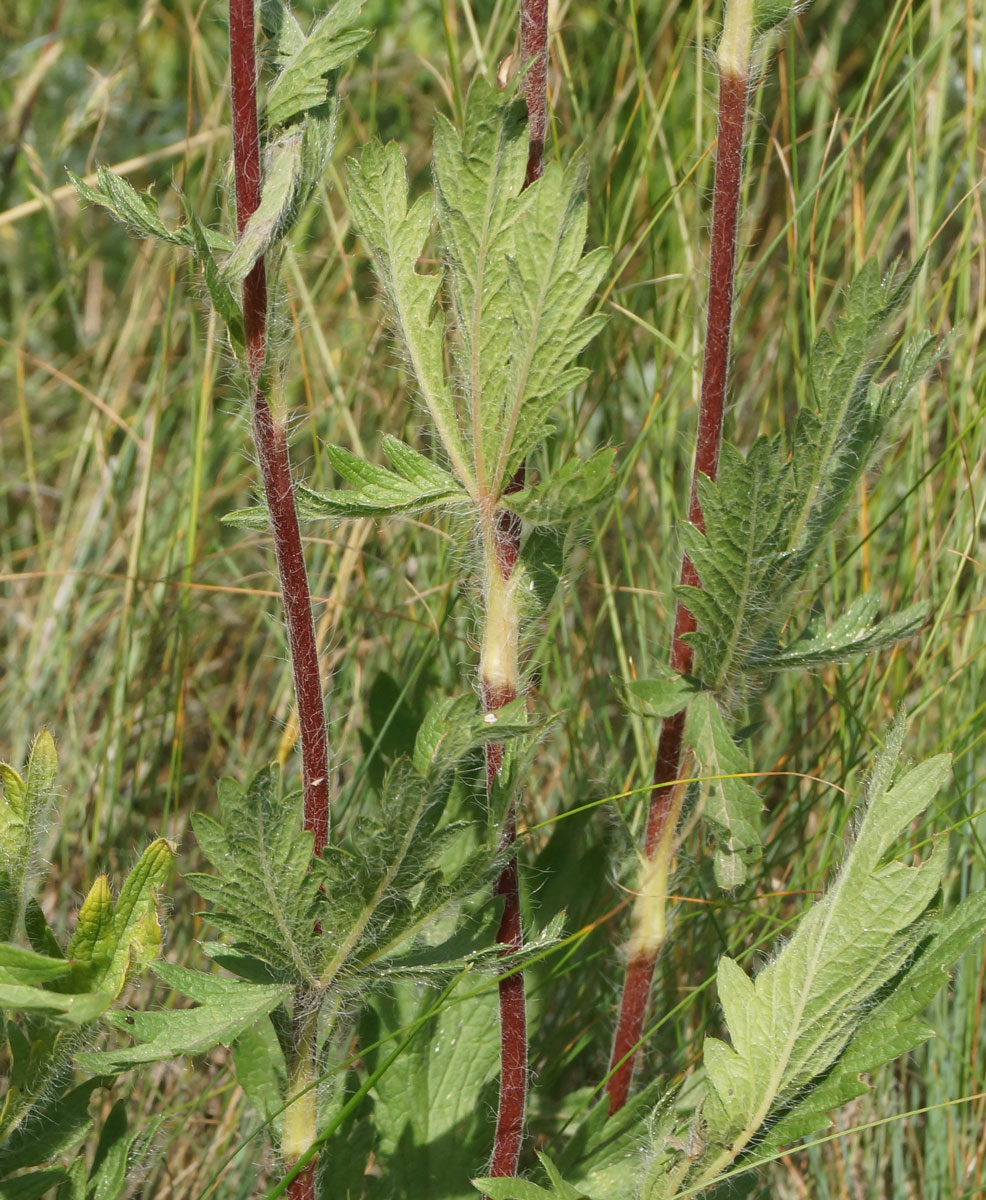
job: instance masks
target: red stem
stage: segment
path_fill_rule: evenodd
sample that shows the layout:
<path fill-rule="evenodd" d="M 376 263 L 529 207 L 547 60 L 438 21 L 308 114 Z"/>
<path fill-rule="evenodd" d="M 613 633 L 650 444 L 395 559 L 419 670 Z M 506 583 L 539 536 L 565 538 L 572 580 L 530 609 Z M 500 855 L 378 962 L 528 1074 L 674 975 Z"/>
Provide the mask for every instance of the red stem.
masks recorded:
<path fill-rule="evenodd" d="M 518 1169 L 526 1110 L 528 1049 L 525 992 L 522 971 L 517 971 L 499 981 L 500 1062 L 501 1070 L 496 1130 L 489 1174 L 493 1177 L 514 1176 Z M 524 187 L 530 185 L 542 176 L 547 119 L 548 0 L 520 0 L 520 65 L 531 64 L 524 77 L 524 91 L 528 115 L 529 151 Z M 497 937 L 505 955 L 523 948 L 518 865 L 514 856 L 500 874 L 494 886 L 494 896 L 504 896 L 504 908 Z M 504 580 L 510 580 L 520 549 L 521 524 L 518 518 L 501 509 L 497 519 L 496 534 L 497 561 Z M 489 743 L 486 748 L 487 788 L 491 789 L 502 765 L 503 745 Z M 516 698 L 502 691 L 494 694 L 483 688 L 484 709 L 491 712 Z M 501 850 L 513 844 L 516 836 L 516 813 L 511 805 L 501 837 Z M 506 490 L 511 492 L 523 489 L 527 469 L 522 463 Z"/>
<path fill-rule="evenodd" d="M 320 854 L 328 838 L 328 747 L 317 648 L 308 579 L 293 492 L 288 446 L 284 425 L 273 417 L 262 378 L 267 348 L 267 286 L 264 260 L 261 256 L 243 281 L 242 295 L 248 366 L 252 385 L 253 431 L 271 522 L 289 640 L 301 742 L 305 827 L 314 834 L 314 854 Z M 238 234 L 242 231 L 259 204 L 261 191 L 260 145 L 256 98 L 256 56 L 253 0 L 229 0 L 234 165 Z"/>
<path fill-rule="evenodd" d="M 711 241 L 707 322 L 696 451 L 688 513 L 689 522 L 704 530 L 704 521 L 698 494 L 699 474 L 715 480 L 720 452 L 731 335 L 737 227 L 742 170 L 742 149 L 747 97 L 747 77 L 721 73 L 719 85 L 719 111 Z M 656 959 L 653 953 L 638 954 L 628 962 L 606 1085 L 612 1115 L 626 1104 L 644 1023 Z M 673 807 L 674 783 L 679 775 L 683 752 L 684 712 L 679 712 L 663 722 L 657 753 L 644 844 L 645 853 L 650 860 L 668 832 L 666 826 Z M 694 615 L 678 600 L 670 662 L 672 670 L 685 674 L 692 668 L 693 650 L 683 637 L 697 628 Z M 682 561 L 680 584 L 699 586 L 698 575 L 686 554 Z"/>

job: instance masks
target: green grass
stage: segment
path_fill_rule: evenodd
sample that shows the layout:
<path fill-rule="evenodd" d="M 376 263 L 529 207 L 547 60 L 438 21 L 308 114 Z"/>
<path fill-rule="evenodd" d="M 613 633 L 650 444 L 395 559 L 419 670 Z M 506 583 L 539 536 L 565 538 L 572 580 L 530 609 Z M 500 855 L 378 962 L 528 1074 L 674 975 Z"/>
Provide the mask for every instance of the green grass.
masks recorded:
<path fill-rule="evenodd" d="M 0 754 L 18 763 L 41 724 L 54 729 L 63 765 L 64 802 L 51 831 L 46 899 L 58 922 L 100 869 L 119 874 L 153 833 L 178 838 L 183 870 L 199 866 L 188 815 L 212 807 L 217 779 L 287 752 L 292 697 L 268 538 L 220 527 L 220 515 L 250 502 L 257 475 L 250 460 L 243 398 L 190 273 L 168 250 L 128 239 L 104 214 L 52 196 L 72 170 L 147 156 L 128 176 L 174 210 L 169 180 L 180 182 L 201 214 L 219 220 L 209 181 L 229 153 L 223 6 L 149 5 L 12 0 L 0 18 L 0 108 L 20 143 L 7 175 L 0 156 L 0 679 Z M 816 572 L 817 588 L 837 601 L 876 587 L 889 607 L 925 598 L 934 607 L 930 628 L 889 655 L 775 685 L 752 709 L 754 757 L 763 780 L 769 840 L 754 886 L 732 899 L 717 893 L 697 839 L 682 858 L 673 944 L 659 963 L 646 1071 L 671 1073 L 697 1057 L 703 1031 L 720 1023 L 710 976 L 721 950 L 756 956 L 839 858 L 848 820 L 842 788 L 860 775 L 897 704 L 912 712 L 911 754 L 953 751 L 956 779 L 936 825 L 951 828 L 953 899 L 986 884 L 983 489 L 986 448 L 986 217 L 983 202 L 986 73 L 975 55 L 986 37 L 982 13 L 957 1 L 843 5 L 817 0 L 772 50 L 751 129 L 728 437 L 743 444 L 790 421 L 804 388 L 807 349 L 865 257 L 928 254 L 906 322 L 949 339 L 946 359 L 913 400 L 883 466 Z M 612 321 L 584 358 L 594 373 L 557 432 L 558 446 L 618 445 L 622 488 L 583 541 L 563 594 L 532 652 L 540 710 L 558 715 L 525 795 L 527 887 L 532 921 L 568 908 L 567 931 L 595 927 L 533 971 L 535 1130 L 559 1127 L 558 1101 L 605 1072 L 623 931 L 618 867 L 643 818 L 643 795 L 602 803 L 649 780 L 657 728 L 624 712 L 618 685 L 664 661 L 698 390 L 714 121 L 712 65 L 719 8 L 648 0 L 606 7 L 563 3 L 553 44 L 551 155 L 585 142 L 591 159 L 591 240 L 617 251 L 604 302 Z M 514 6 L 393 5 L 367 5 L 377 35 L 348 76 L 335 166 L 287 260 L 280 310 L 297 471 L 324 484 L 317 444 L 332 440 L 374 457 L 381 430 L 415 439 L 419 422 L 345 208 L 344 159 L 371 133 L 400 141 L 419 188 L 427 177 L 431 114 L 457 110 L 469 80 L 513 49 Z M 337 531 L 306 531 L 327 684 L 339 825 L 374 806 L 383 765 L 406 748 L 425 699 L 473 685 L 476 597 L 452 585 L 471 548 L 413 524 L 356 522 Z M 930 1018 L 940 1035 L 837 1120 L 845 1136 L 793 1153 L 764 1176 L 765 1197 L 910 1196 L 933 1200 L 976 1195 L 986 1151 L 982 955 L 969 953 Z M 256 1181 L 254 1120 L 221 1055 L 206 1064 L 160 1066 L 136 1093 L 145 1110 L 172 1112 L 140 1195 L 197 1197 L 237 1146 L 219 1195 L 246 1196 Z M 169 957 L 194 954 L 196 900 L 178 879 L 166 937 Z M 200 136 L 193 150 L 154 157 L 187 134 Z M 579 862 L 577 895 L 555 867 Z"/>

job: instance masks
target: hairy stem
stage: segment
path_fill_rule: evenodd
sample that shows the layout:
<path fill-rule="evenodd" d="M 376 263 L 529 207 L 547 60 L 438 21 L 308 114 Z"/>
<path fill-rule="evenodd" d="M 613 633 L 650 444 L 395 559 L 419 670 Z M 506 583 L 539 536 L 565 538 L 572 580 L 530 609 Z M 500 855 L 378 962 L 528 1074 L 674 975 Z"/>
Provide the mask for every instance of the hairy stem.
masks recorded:
<path fill-rule="evenodd" d="M 242 297 L 247 360 L 252 392 L 252 427 L 271 524 L 289 641 L 301 743 L 305 828 L 313 833 L 315 855 L 320 854 L 328 839 L 328 746 L 314 621 L 306 566 L 294 498 L 286 428 L 269 404 L 264 377 L 267 349 L 267 284 L 265 263 L 262 255 L 243 280 Z M 239 236 L 260 203 L 262 177 L 256 94 L 255 16 L 253 0 L 229 0 L 230 56 L 237 228 Z M 310 989 L 299 988 L 295 998 L 295 1030 L 289 1067 L 289 1093 L 304 1093 L 286 1109 L 282 1149 L 288 1168 L 311 1146 L 317 1134 L 314 1088 L 317 1016 L 305 1015 Z M 288 1192 L 289 1200 L 314 1200 L 317 1158 L 290 1182 Z"/>
<path fill-rule="evenodd" d="M 320 853 L 328 838 L 328 747 L 314 622 L 306 567 L 294 498 L 285 425 L 271 410 L 263 378 L 267 349 L 267 286 L 265 266 L 262 256 L 243 280 L 242 295 L 248 366 L 252 386 L 253 432 L 270 516 L 290 649 L 301 739 L 305 827 L 314 833 L 315 853 Z M 256 62 L 253 0 L 229 0 L 235 186 L 238 230 L 240 234 L 259 204 L 261 189 L 260 145 L 256 101 Z"/>
<path fill-rule="evenodd" d="M 501 1069 L 496 1129 L 489 1173 L 493 1178 L 517 1174 L 526 1112 L 528 1048 L 524 978 L 519 970 L 499 980 L 500 1063 Z M 529 148 L 525 187 L 541 178 L 547 122 L 548 4 L 545 0 L 520 0 L 520 65 L 529 67 L 523 80 L 528 117 Z M 499 682 L 484 671 L 490 664 L 485 645 L 482 687 L 484 709 L 491 712 L 516 698 L 518 622 L 510 585 L 519 552 L 521 528 L 519 519 L 501 509 L 493 524 L 491 553 L 487 550 L 488 578 L 495 593 L 504 599 L 503 616 L 513 621 L 513 628 L 504 627 L 501 643 L 512 657 L 513 684 L 505 671 Z M 504 897 L 504 909 L 497 937 L 506 954 L 523 948 L 519 887 L 519 872 L 516 858 L 512 858 L 495 882 L 494 895 Z M 502 765 L 503 745 L 488 744 L 485 751 L 488 792 L 492 787 Z M 510 846 L 516 838 L 516 813 L 511 806 L 502 832 L 501 849 Z M 526 466 L 521 464 L 506 491 L 522 490 L 526 479 Z"/>
<path fill-rule="evenodd" d="M 698 494 L 698 476 L 716 477 L 721 443 L 731 337 L 737 228 L 742 171 L 742 153 L 752 38 L 752 0 L 732 0 L 728 8 L 718 53 L 719 79 L 719 112 L 710 255 L 707 321 L 696 450 L 688 512 L 689 522 L 704 530 L 704 521 Z M 683 788 L 675 783 L 681 775 L 685 713 L 680 711 L 663 722 L 658 746 L 643 851 L 643 883 L 634 918 L 635 935 L 628 948 L 628 962 L 606 1084 L 611 1115 L 625 1105 L 643 1029 L 656 960 L 664 939 L 666 894 L 657 898 L 648 876 L 658 858 L 672 845 L 683 798 Z M 678 600 L 669 665 L 675 672 L 686 673 L 692 668 L 693 653 L 684 636 L 696 629 L 695 616 Z M 700 586 L 693 564 L 684 556 L 679 580 L 684 585 Z M 651 922 L 653 937 L 640 935 L 642 922 Z"/>
<path fill-rule="evenodd" d="M 486 540 L 486 608 L 481 673 L 482 700 L 485 711 L 494 712 L 517 698 L 519 682 L 518 661 L 519 620 L 514 591 L 513 573 L 519 551 L 520 519 L 502 510 L 492 520 Z M 493 1151 L 489 1170 L 491 1176 L 513 1176 L 517 1171 L 525 1121 L 527 1089 L 527 1043 L 526 1004 L 523 976 L 519 971 L 501 978 L 498 989 L 500 1034 L 500 1079 L 498 1109 Z M 504 908 L 497 937 L 507 955 L 523 947 L 523 931 L 521 923 L 518 864 L 514 856 L 501 872 L 494 886 L 494 895 L 504 897 Z M 503 744 L 489 743 L 485 748 L 487 791 L 491 793 L 503 762 Z M 516 814 L 511 805 L 501 835 L 500 850 L 511 847 L 516 838 Z M 524 472 L 522 467 L 510 485 L 515 491 L 523 486 Z"/>

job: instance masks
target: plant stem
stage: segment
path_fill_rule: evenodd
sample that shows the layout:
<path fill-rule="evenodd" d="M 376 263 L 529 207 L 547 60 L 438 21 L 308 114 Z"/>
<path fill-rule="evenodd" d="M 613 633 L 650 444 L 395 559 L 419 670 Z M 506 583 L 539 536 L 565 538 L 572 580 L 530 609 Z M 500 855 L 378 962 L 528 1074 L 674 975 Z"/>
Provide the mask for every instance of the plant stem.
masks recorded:
<path fill-rule="evenodd" d="M 265 263 L 262 255 L 243 280 L 242 297 L 247 360 L 252 393 L 252 427 L 271 524 L 289 641 L 301 741 L 305 828 L 313 833 L 313 854 L 320 854 L 328 840 L 328 746 L 314 621 L 306 566 L 294 498 L 286 430 L 283 420 L 275 415 L 268 400 L 264 375 L 267 353 L 267 285 Z M 256 97 L 255 17 L 253 0 L 229 0 L 230 52 L 237 229 L 239 236 L 261 201 L 260 141 Z M 315 1078 L 316 1016 L 303 1014 L 308 1007 L 308 989 L 299 988 L 295 996 L 295 1035 L 289 1067 L 292 1091 L 300 1091 Z M 286 1109 L 282 1149 L 289 1168 L 317 1136 L 314 1089 L 309 1090 Z M 289 1183 L 289 1200 L 314 1200 L 317 1157 Z"/>
<path fill-rule="evenodd" d="M 716 477 L 720 450 L 731 337 L 737 228 L 742 171 L 742 155 L 752 40 L 752 0 L 730 0 L 717 56 L 719 71 L 719 109 L 711 239 L 707 321 L 696 450 L 688 512 L 689 521 L 704 531 L 704 521 L 698 494 L 698 476 Z M 681 774 L 685 717 L 684 710 L 664 720 L 658 746 L 643 849 L 643 886 L 635 906 L 644 910 L 634 918 L 635 935 L 628 949 L 628 962 L 606 1086 L 612 1115 L 626 1103 L 644 1022 L 656 960 L 664 940 L 666 889 L 659 895 L 652 885 L 653 864 L 659 856 L 667 858 L 667 867 L 685 789 L 676 783 Z M 692 667 L 693 653 L 684 636 L 696 629 L 695 617 L 679 600 L 676 607 L 670 663 L 672 671 L 686 674 Z M 681 565 L 680 583 L 699 587 L 698 575 L 686 554 Z M 639 932 L 646 919 L 652 924 L 650 937 Z"/>
<path fill-rule="evenodd" d="M 496 1129 L 489 1173 L 494 1177 L 517 1175 L 526 1110 L 528 1049 L 524 976 L 519 970 L 501 979 L 498 987 L 501 1071 Z M 548 0 L 520 0 L 520 55 L 522 67 L 530 64 L 523 80 L 528 117 L 529 148 L 525 188 L 542 176 L 547 119 Z M 505 631 L 516 677 L 517 614 L 512 602 L 511 580 L 520 548 L 521 523 L 517 517 L 501 509 L 493 522 L 492 545 L 486 553 L 488 582 L 488 619 L 490 595 L 502 596 L 504 614 L 512 618 L 515 627 Z M 507 954 L 522 949 L 523 943 L 517 858 L 513 856 L 496 881 L 494 895 L 504 897 L 504 908 L 497 937 Z M 494 711 L 516 698 L 516 685 L 509 682 L 509 674 L 499 681 L 482 675 L 482 700 L 486 711 Z M 487 789 L 489 793 L 502 766 L 503 746 L 495 743 L 486 746 Z M 511 805 L 501 836 L 501 850 L 511 846 L 516 838 L 516 812 Z M 526 479 L 526 467 L 522 463 L 508 486 L 507 492 L 522 490 Z"/>
<path fill-rule="evenodd" d="M 314 853 L 319 855 L 328 838 L 328 747 L 316 639 L 309 586 L 294 497 L 285 424 L 271 410 L 263 377 L 267 351 L 267 280 L 262 256 L 243 280 L 242 298 L 253 413 L 252 426 L 272 528 L 279 578 L 284 605 L 299 720 L 301 742 L 305 827 L 314 834 Z M 260 147 L 256 99 L 256 62 L 253 0 L 230 0 L 230 50 L 235 184 L 238 234 L 260 203 L 261 182 Z"/>

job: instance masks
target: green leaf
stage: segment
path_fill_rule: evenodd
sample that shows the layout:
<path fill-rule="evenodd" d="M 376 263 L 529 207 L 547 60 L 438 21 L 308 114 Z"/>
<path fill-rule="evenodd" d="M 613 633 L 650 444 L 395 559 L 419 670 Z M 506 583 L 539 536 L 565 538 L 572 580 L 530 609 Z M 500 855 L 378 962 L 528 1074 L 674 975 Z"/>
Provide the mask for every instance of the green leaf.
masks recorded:
<path fill-rule="evenodd" d="M 479 1177 L 472 1180 L 473 1186 L 492 1200 L 559 1200 L 559 1194 L 553 1190 L 549 1191 L 525 1179 L 513 1177 Z"/>
<path fill-rule="evenodd" d="M 916 633 L 928 618 L 928 605 L 916 604 L 880 620 L 876 619 L 881 599 L 871 592 L 858 597 L 843 614 L 828 626 L 822 615 L 817 613 L 793 642 L 772 652 L 756 651 L 748 657 L 744 666 L 761 671 L 777 671 L 812 668 L 882 649 Z"/>
<path fill-rule="evenodd" d="M 41 984 L 67 974 L 71 969 L 71 963 L 62 958 L 53 958 L 9 944 L 0 944 L 0 984 L 13 984 L 30 985 Z"/>
<path fill-rule="evenodd" d="M 828 1113 L 870 1089 L 861 1077 L 922 1043 L 935 1032 L 916 1017 L 948 980 L 948 971 L 969 946 L 981 939 L 986 926 L 986 891 L 964 899 L 945 919 L 937 918 L 930 928 L 930 935 L 889 996 L 874 1007 L 861 1022 L 847 1049 L 822 1082 L 783 1116 L 757 1145 L 757 1154 L 766 1154 L 829 1124 Z"/>
<path fill-rule="evenodd" d="M 117 1099 L 101 1129 L 91 1171 L 89 1175 L 89 1194 L 92 1200 L 117 1200 L 126 1184 L 131 1149 L 137 1140 L 136 1135 L 128 1135 L 127 1101 Z"/>
<path fill-rule="evenodd" d="M 85 1138 L 92 1124 L 89 1114 L 89 1104 L 92 1093 L 103 1082 L 98 1078 L 89 1080 L 57 1098 L 36 1106 L 31 1119 L 18 1126 L 0 1148 L 0 1174 L 7 1174 L 28 1167 L 49 1164 L 60 1157 L 72 1154 Z"/>
<path fill-rule="evenodd" d="M 168 1009 L 152 1012 L 112 1013 L 106 1018 L 111 1024 L 133 1036 L 139 1045 L 102 1052 L 82 1052 L 75 1060 L 86 1070 L 116 1073 L 139 1063 L 169 1060 L 177 1055 L 204 1053 L 218 1045 L 229 1046 L 245 1030 L 288 998 L 292 990 L 291 984 L 259 985 L 223 979 L 158 961 L 152 969 L 165 983 L 199 1003 L 193 1009 Z"/>
<path fill-rule="evenodd" d="M 229 286 L 240 284 L 261 256 L 286 233 L 296 219 L 299 209 L 298 202 L 301 189 L 301 172 L 303 131 L 293 128 L 268 146 L 265 152 L 262 190 L 259 204 L 240 233 L 236 246 L 223 265 L 221 273 L 222 280 Z"/>
<path fill-rule="evenodd" d="M 905 727 L 897 723 L 867 789 L 866 806 L 859 832 L 839 875 L 823 897 L 804 915 L 794 936 L 773 961 L 751 980 L 730 957 L 719 961 L 718 991 L 733 1047 L 711 1037 L 705 1040 L 705 1065 L 710 1087 L 703 1110 L 714 1160 L 701 1177 L 704 1181 L 748 1146 L 772 1112 L 805 1095 L 836 1064 L 861 1025 L 873 997 L 904 968 L 928 928 L 922 916 L 939 887 L 946 857 L 942 841 L 920 865 L 908 866 L 887 856 L 894 845 L 926 808 L 951 771 L 948 756 L 939 756 L 909 770 L 891 787 L 889 778 L 900 753 Z"/>
<path fill-rule="evenodd" d="M 759 639 L 757 630 L 764 613 L 776 613 L 777 581 L 786 545 L 786 469 L 777 439 L 760 438 L 744 458 L 734 446 L 723 444 L 717 482 L 698 476 L 698 491 L 705 527 L 704 533 L 691 523 L 682 528 L 683 546 L 699 577 L 701 587 L 684 586 L 677 589 L 678 596 L 698 621 L 698 631 L 686 636 L 696 652 L 695 674 L 713 690 L 721 687 Z"/>
<path fill-rule="evenodd" d="M 131 971 L 141 971 L 156 958 L 161 943 L 161 929 L 157 911 L 157 893 L 170 874 L 174 856 L 173 848 L 166 839 L 158 838 L 146 849 L 124 882 L 115 906 L 105 876 L 100 876 L 93 885 L 80 911 L 75 932 L 67 947 L 67 958 L 74 960 L 70 977 L 55 984 L 58 991 L 105 993 L 112 998 L 119 995 Z"/>
<path fill-rule="evenodd" d="M 104 167 L 99 167 L 96 172 L 98 186 L 94 189 L 69 170 L 70 179 L 83 201 L 105 208 L 118 220 L 139 236 L 150 237 L 191 250 L 195 250 L 195 234 L 185 226 L 171 231 L 159 218 L 157 200 L 150 193 L 139 194 L 126 180 Z M 216 231 L 204 229 L 203 235 L 212 251 L 230 252 L 235 244 L 227 236 Z"/>
<path fill-rule="evenodd" d="M 466 495 L 453 477 L 408 445 L 389 435 L 384 435 L 384 450 L 396 470 L 391 471 L 364 461 L 339 446 L 327 446 L 326 453 L 335 470 L 352 485 L 351 489 L 319 494 L 303 486 L 296 489 L 300 519 L 378 517 L 400 513 L 418 512 L 437 505 L 466 499 Z"/>
<path fill-rule="evenodd" d="M 272 47 L 278 74 L 268 93 L 264 113 L 268 125 L 284 124 L 309 111 L 325 104 L 329 94 L 328 75 L 354 57 L 373 35 L 369 31 L 349 28 L 359 15 L 362 5 L 361 0 L 339 0 L 325 16 L 315 23 L 307 36 L 302 35 L 300 28 L 291 16 L 277 18 L 270 4 L 264 6 L 267 14 L 261 13 L 265 31 L 275 30 Z"/>
<path fill-rule="evenodd" d="M 287 1072 L 284 1054 L 269 1016 L 262 1016 L 258 1022 L 243 1031 L 233 1043 L 233 1059 L 238 1083 L 261 1118 L 271 1123 L 276 1132 L 278 1119 L 282 1116 L 286 1092 Z"/>
<path fill-rule="evenodd" d="M 346 844 L 327 847 L 314 869 L 328 899 L 319 916 L 323 933 L 322 985 L 349 988 L 386 975 L 389 966 L 414 946 L 416 939 L 459 903 L 490 885 L 501 863 L 494 849 L 466 850 L 461 856 L 449 853 L 451 844 L 469 832 L 456 823 L 439 827 L 452 781 L 450 774 L 424 779 L 402 760 L 391 771 L 384 789 L 385 824 L 366 817 L 357 821 Z M 447 860 L 459 863 L 446 873 L 444 865 Z"/>
<path fill-rule="evenodd" d="M 673 716 L 685 709 L 699 690 L 694 680 L 665 668 L 658 667 L 659 674 L 655 677 L 633 680 L 627 684 L 627 690 L 632 700 L 639 701 L 645 715 L 662 719 Z"/>
<path fill-rule="evenodd" d="M 474 751 L 488 744 L 494 731 L 498 741 L 529 734 L 532 728 L 526 717 L 526 701 L 521 697 L 493 713 L 484 712 L 475 696 L 446 697 L 429 710 L 417 733 L 413 756 L 413 765 L 420 775 L 436 777 L 453 768 Z"/>
<path fill-rule="evenodd" d="M 811 562 L 822 539 L 840 517 L 859 479 L 873 457 L 879 438 L 911 389 L 929 369 L 937 354 L 933 339 L 925 339 L 905 354 L 899 376 L 882 388 L 871 383 L 885 327 L 893 315 L 901 308 L 923 263 L 919 260 L 895 287 L 892 268 L 883 279 L 876 261 L 867 262 L 849 287 L 843 313 L 830 332 L 821 333 L 812 352 L 810 376 L 815 405 L 799 413 L 792 450 L 791 552 L 786 575 L 795 581 Z"/>
<path fill-rule="evenodd" d="M 312 834 L 303 830 L 301 794 L 281 795 L 277 767 L 269 766 L 256 773 L 245 790 L 232 779 L 222 779 L 219 786 L 219 819 L 197 813 L 192 821 L 197 840 L 218 875 L 189 874 L 186 881 L 214 906 L 207 916 L 212 925 L 234 937 L 234 946 L 266 962 L 286 979 L 312 983 L 315 978 L 316 940 L 314 929 L 319 888 L 312 866 Z"/>
<path fill-rule="evenodd" d="M 38 1200 L 69 1178 L 68 1172 L 60 1168 L 53 1168 L 17 1176 L 16 1178 L 0 1181 L 0 1200 Z"/>
<path fill-rule="evenodd" d="M 57 753 L 52 735 L 46 728 L 36 736 L 29 755 L 25 779 L 7 763 L 0 762 L 0 941 L 6 941 L 14 935 L 27 903 L 26 893 L 36 853 L 42 818 L 54 795 L 57 777 Z"/>
<path fill-rule="evenodd" d="M 568 525 L 590 513 L 613 495 L 618 480 L 612 468 L 616 450 L 608 448 L 596 452 L 586 460 L 574 459 L 565 464 L 555 473 L 542 482 L 517 492 L 504 494 L 501 500 L 503 506 L 535 525 Z"/>
<path fill-rule="evenodd" d="M 463 424 L 467 429 L 479 488 L 499 498 L 520 462 L 547 433 L 553 406 L 586 375 L 572 363 L 603 323 L 603 318 L 581 316 L 610 262 L 605 249 L 582 256 L 587 229 L 584 159 L 579 155 L 566 167 L 550 163 L 541 179 L 526 190 L 527 133 L 519 105 L 506 105 L 486 80 L 478 79 L 470 90 L 461 134 L 444 117 L 437 120 L 434 139 L 435 185 L 440 228 L 448 263 L 456 337 L 454 358 L 465 410 Z"/>
<path fill-rule="evenodd" d="M 685 727 L 685 740 L 694 751 L 698 766 L 697 774 L 710 777 L 700 784 L 705 797 L 704 817 L 711 825 L 717 843 L 714 864 L 715 877 L 719 886 L 726 888 L 739 886 L 746 881 L 748 867 L 759 859 L 761 852 L 760 814 L 762 806 L 756 791 L 742 775 L 751 773 L 752 766 L 746 753 L 737 746 L 729 732 L 715 698 L 710 693 L 699 693 L 689 703 Z"/>
<path fill-rule="evenodd" d="M 474 494 L 476 482 L 469 464 L 444 367 L 444 317 L 435 303 L 442 281 L 441 274 L 421 275 L 415 267 L 430 233 L 433 220 L 433 203 L 427 195 L 408 208 L 408 185 L 403 157 L 395 143 L 384 146 L 373 140 L 365 146 L 359 161 L 351 160 L 348 165 L 349 192 L 356 227 L 372 255 L 416 381 L 443 446 L 462 485 Z"/>
<path fill-rule="evenodd" d="M 213 306 L 225 326 L 233 351 L 242 352 L 245 346 L 245 337 L 242 310 L 238 299 L 223 277 L 209 242 L 207 231 L 192 210 L 184 194 L 182 200 L 186 223 L 185 227 L 191 239 L 193 251 L 203 271 L 203 277 Z"/>
<path fill-rule="evenodd" d="M 469 1176 L 488 1151 L 490 1086 L 498 1070 L 497 1000 L 494 990 L 467 998 L 466 993 L 475 988 L 475 981 L 466 979 L 451 994 L 447 1006 L 417 1029 L 406 1050 L 374 1084 L 374 1122 L 379 1134 L 378 1157 L 384 1170 L 378 1195 L 435 1195 L 447 1200 L 470 1200 Z M 399 1035 L 434 1007 L 436 993 L 402 984 L 374 1000 L 374 1009 L 381 1023 L 372 1040 Z M 372 1069 L 379 1057 L 389 1054 L 390 1042 L 373 1054 Z"/>
<path fill-rule="evenodd" d="M 50 1012 L 63 1021 L 72 1024 L 83 1024 L 96 1019 L 109 1007 L 115 997 L 108 993 L 86 993 L 64 994 L 40 988 L 23 985 L 0 985 L 0 1008 L 13 1011 L 35 1012 Z"/>

